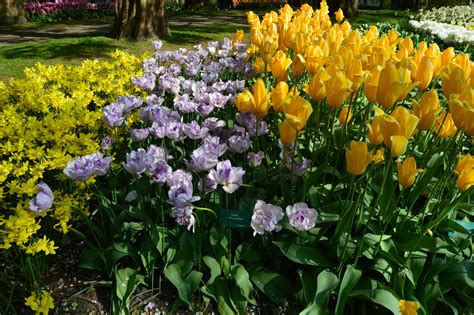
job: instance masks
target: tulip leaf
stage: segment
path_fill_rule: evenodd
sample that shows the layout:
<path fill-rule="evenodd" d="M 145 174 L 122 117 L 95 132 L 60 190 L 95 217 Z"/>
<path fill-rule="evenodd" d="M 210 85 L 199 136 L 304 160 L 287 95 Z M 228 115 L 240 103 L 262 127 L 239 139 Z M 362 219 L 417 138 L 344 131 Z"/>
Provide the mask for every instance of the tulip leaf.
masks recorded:
<path fill-rule="evenodd" d="M 164 273 L 166 277 L 176 288 L 178 292 L 179 298 L 184 302 L 190 307 L 192 307 L 191 294 L 191 286 L 189 282 L 183 277 L 183 273 L 179 265 L 175 264 L 170 264 L 164 269 Z"/>
<path fill-rule="evenodd" d="M 437 217 L 426 226 L 426 230 L 431 229 L 437 225 L 450 213 L 455 209 L 461 201 L 471 193 L 471 189 L 467 189 L 469 190 L 464 191 L 460 196 L 446 206 Z"/>
<path fill-rule="evenodd" d="M 217 277 L 221 274 L 221 269 L 219 264 L 215 258 L 208 256 L 204 256 L 203 259 L 204 263 L 209 267 L 211 275 L 207 283 L 208 285 L 212 284 Z"/>
<path fill-rule="evenodd" d="M 252 284 L 250 280 L 249 275 L 247 271 L 242 265 L 238 264 L 231 267 L 231 273 L 234 280 L 237 286 L 240 290 L 241 295 L 248 301 L 252 298 L 253 288 Z"/>
<path fill-rule="evenodd" d="M 271 300 L 278 305 L 284 305 L 285 301 L 290 298 L 294 291 L 293 287 L 290 281 L 285 277 L 277 273 L 263 272 L 257 272 L 251 276 L 251 280 L 257 287 L 260 290 Z"/>
<path fill-rule="evenodd" d="M 311 315 L 313 314 L 318 315 L 329 314 L 328 305 L 329 297 L 331 293 L 339 284 L 339 280 L 336 275 L 328 271 L 324 270 L 317 276 L 317 288 L 313 303 L 308 307 L 301 312 L 300 315 Z"/>
<path fill-rule="evenodd" d="M 303 292 L 305 300 L 308 304 L 313 301 L 317 288 L 317 282 L 315 281 L 317 278 L 316 273 L 312 270 L 298 270 L 298 275 L 299 273 L 300 280 L 303 286 Z"/>
<path fill-rule="evenodd" d="M 348 299 L 349 294 L 352 290 L 357 284 L 362 275 L 362 271 L 354 268 L 352 265 L 347 265 L 339 290 L 338 298 L 336 306 L 335 315 L 344 314 L 344 309 Z"/>
<path fill-rule="evenodd" d="M 394 180 L 392 175 L 393 173 L 393 163 L 390 162 L 385 165 L 388 169 L 388 176 L 385 177 L 382 186 L 382 190 L 379 203 L 380 209 L 379 214 L 383 222 L 387 223 L 390 217 L 392 213 L 396 211 L 395 198 L 395 193 Z"/>
<path fill-rule="evenodd" d="M 278 246 L 283 254 L 289 259 L 297 263 L 306 265 L 317 266 L 329 266 L 330 264 L 324 257 L 323 255 L 318 252 L 315 248 L 296 244 L 293 243 L 289 245 L 285 242 L 274 241 L 273 243 Z"/>
<path fill-rule="evenodd" d="M 376 289 L 370 290 L 364 289 L 366 290 L 360 290 L 354 291 L 349 295 L 353 297 L 358 297 L 369 300 L 382 306 L 386 308 L 396 315 L 401 315 L 399 307 L 399 300 L 394 294 L 389 291 L 381 289 Z"/>

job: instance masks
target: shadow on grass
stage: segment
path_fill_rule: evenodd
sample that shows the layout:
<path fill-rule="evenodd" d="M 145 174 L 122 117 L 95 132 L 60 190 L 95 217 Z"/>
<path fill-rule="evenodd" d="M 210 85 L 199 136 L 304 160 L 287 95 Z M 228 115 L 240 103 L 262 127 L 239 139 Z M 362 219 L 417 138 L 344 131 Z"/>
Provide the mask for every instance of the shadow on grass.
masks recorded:
<path fill-rule="evenodd" d="M 232 25 L 214 25 L 193 27 L 190 25 L 175 26 L 171 28 L 172 37 L 166 41 L 169 43 L 177 45 L 180 44 L 184 45 L 192 43 L 197 43 L 206 41 L 217 40 L 221 37 L 217 35 L 226 35 L 228 36 L 236 32 L 237 30 L 242 29 L 246 32 L 248 32 L 248 26 L 243 27 L 238 25 Z"/>
<path fill-rule="evenodd" d="M 81 38 L 73 38 L 53 40 L 33 42 L 3 47 L 0 48 L 0 59 L 23 59 L 38 58 L 47 60 L 61 58 L 61 59 L 84 58 L 94 58 L 104 56 L 113 51 L 120 48 L 112 39 L 104 37 L 83 37 Z"/>

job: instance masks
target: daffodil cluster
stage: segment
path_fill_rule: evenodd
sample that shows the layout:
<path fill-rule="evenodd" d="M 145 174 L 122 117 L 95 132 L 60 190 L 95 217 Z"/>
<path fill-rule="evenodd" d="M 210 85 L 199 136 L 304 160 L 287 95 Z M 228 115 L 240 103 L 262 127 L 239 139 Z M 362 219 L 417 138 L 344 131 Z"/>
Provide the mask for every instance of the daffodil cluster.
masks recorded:
<path fill-rule="evenodd" d="M 117 51 L 113 53 L 110 61 L 87 60 L 78 66 L 66 66 L 62 65 L 48 66 L 40 64 L 25 70 L 25 79 L 12 79 L 7 83 L 0 83 L 0 196 L 2 213 L 0 211 L 0 249 L 7 249 L 15 245 L 33 255 L 37 253 L 54 254 L 57 247 L 41 230 L 42 225 L 51 224 L 57 230 L 63 233 L 68 233 L 72 223 L 74 208 L 87 212 L 89 194 L 83 189 L 94 180 L 84 183 L 63 185 L 66 178 L 61 171 L 72 157 L 96 152 L 99 148 L 99 140 L 103 131 L 101 108 L 120 95 L 138 93 L 138 89 L 130 81 L 130 77 L 141 75 L 140 59 Z M 42 181 L 48 188 L 46 192 L 37 188 Z"/>

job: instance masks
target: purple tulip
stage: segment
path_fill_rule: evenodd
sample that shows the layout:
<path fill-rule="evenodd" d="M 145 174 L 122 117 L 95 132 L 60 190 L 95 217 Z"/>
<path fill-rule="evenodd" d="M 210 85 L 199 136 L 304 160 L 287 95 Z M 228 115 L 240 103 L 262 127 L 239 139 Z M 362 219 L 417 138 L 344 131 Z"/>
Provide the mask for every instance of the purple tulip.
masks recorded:
<path fill-rule="evenodd" d="M 30 200 L 29 205 L 30 210 L 34 211 L 38 214 L 43 212 L 47 210 L 52 207 L 52 204 L 54 200 L 54 196 L 50 188 L 46 183 L 42 182 L 40 182 L 37 186 L 37 195 Z"/>

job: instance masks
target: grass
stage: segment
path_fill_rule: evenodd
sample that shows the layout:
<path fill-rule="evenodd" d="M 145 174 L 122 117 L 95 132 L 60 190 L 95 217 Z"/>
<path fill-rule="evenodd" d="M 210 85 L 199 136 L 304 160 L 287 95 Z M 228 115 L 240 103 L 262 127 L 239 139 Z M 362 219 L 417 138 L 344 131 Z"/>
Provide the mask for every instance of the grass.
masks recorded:
<path fill-rule="evenodd" d="M 117 49 L 137 55 L 152 51 L 151 40 L 142 42 L 130 41 L 120 41 L 109 38 L 104 32 L 95 36 L 80 36 L 41 40 L 0 46 L 0 80 L 5 81 L 12 77 L 17 78 L 23 77 L 24 68 L 33 66 L 39 62 L 46 64 L 80 64 L 84 59 L 93 58 L 103 59 L 109 57 L 109 53 Z M 172 38 L 164 42 L 164 49 L 175 49 L 181 47 L 191 47 L 197 43 L 220 40 L 226 37 L 233 37 L 236 30 L 241 29 L 248 33 L 249 29 L 244 15 L 244 11 L 232 10 L 218 15 L 214 12 L 181 13 L 173 17 L 174 24 L 171 28 Z M 53 24 L 45 24 L 33 22 L 7 26 L 0 26 L 0 33 L 26 35 L 30 32 L 41 34 L 41 29 L 50 28 L 62 29 L 65 25 L 71 26 L 103 24 L 107 21 L 111 23 L 111 18 L 102 18 L 102 19 L 83 21 L 75 21 Z M 359 17 L 350 20 L 351 24 L 357 25 L 367 23 L 385 22 L 396 23 L 403 19 L 408 14 L 404 11 L 382 10 L 360 11 Z M 222 17 L 219 22 L 213 23 L 218 17 Z"/>

